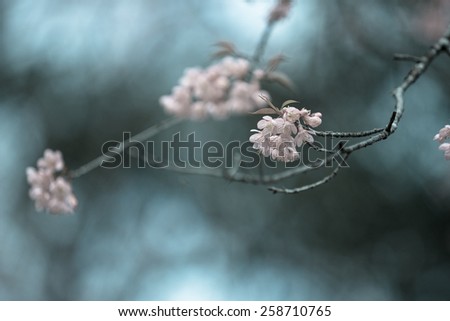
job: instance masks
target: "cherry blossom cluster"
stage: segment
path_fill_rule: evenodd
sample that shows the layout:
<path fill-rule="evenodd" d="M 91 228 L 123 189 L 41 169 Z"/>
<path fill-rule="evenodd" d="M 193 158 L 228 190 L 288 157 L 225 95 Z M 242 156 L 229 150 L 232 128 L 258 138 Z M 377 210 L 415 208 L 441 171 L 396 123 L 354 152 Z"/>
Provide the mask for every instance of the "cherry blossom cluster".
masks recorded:
<path fill-rule="evenodd" d="M 29 166 L 26 170 L 27 178 L 28 182 L 31 186 L 29 193 L 30 198 L 35 201 L 35 207 L 37 211 L 47 210 L 49 212 L 54 214 L 73 213 L 74 210 L 77 204 L 77 200 L 72 191 L 71 185 L 64 177 L 56 175 L 64 169 L 64 162 L 60 151 L 53 151 L 48 149 L 44 151 L 44 156 L 37 161 L 37 169 Z"/>
<path fill-rule="evenodd" d="M 294 107 L 287 106 L 276 112 L 280 117 L 274 118 L 266 115 L 257 124 L 257 129 L 250 130 L 256 134 L 251 135 L 249 140 L 254 144 L 253 148 L 257 150 L 265 157 L 270 157 L 274 160 L 289 162 L 295 161 L 300 157 L 296 147 L 299 147 L 306 143 L 313 143 L 314 139 L 313 136 L 315 132 L 311 129 L 320 125 L 322 121 L 322 114 L 318 112 L 314 113 L 304 108 L 300 110 Z"/>
<path fill-rule="evenodd" d="M 439 149 L 443 151 L 444 151 L 445 158 L 450 161 L 450 143 L 444 143 L 444 141 L 448 138 L 450 138 L 450 125 L 445 125 L 445 127 L 441 129 L 440 129 L 439 133 L 435 135 L 434 140 L 437 140 L 440 144 Z"/>
<path fill-rule="evenodd" d="M 181 117 L 185 117 L 193 119 L 203 119 L 210 116 L 216 119 L 223 119 L 233 113 L 246 113 L 261 107 L 265 106 L 265 102 L 258 97 L 262 94 L 268 96 L 268 93 L 260 90 L 260 81 L 265 75 L 264 71 L 258 69 L 251 72 L 249 60 L 241 58 L 235 58 L 228 56 L 205 69 L 197 68 L 190 68 L 186 70 L 180 80 L 178 85 L 173 88 L 171 95 L 165 95 L 160 98 L 160 103 L 168 113 Z"/>

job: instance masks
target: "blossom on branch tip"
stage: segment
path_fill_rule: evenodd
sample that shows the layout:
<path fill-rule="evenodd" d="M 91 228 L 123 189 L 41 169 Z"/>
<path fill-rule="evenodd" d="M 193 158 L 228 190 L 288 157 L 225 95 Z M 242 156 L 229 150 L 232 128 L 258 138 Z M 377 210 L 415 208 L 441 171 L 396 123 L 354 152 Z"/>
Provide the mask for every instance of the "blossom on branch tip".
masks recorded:
<path fill-rule="evenodd" d="M 186 70 L 180 80 L 178 85 L 173 88 L 171 95 L 162 96 L 159 101 L 165 111 L 179 117 L 185 117 L 193 119 L 203 119 L 209 116 L 218 119 L 223 119 L 233 113 L 246 113 L 259 108 L 266 106 L 265 102 L 260 99 L 259 95 L 269 96 L 268 92 L 260 90 L 260 82 L 265 76 L 265 71 L 257 69 L 250 73 L 250 62 L 242 58 L 235 58 L 227 56 L 218 62 L 204 69 L 198 68 L 190 68 Z"/>
<path fill-rule="evenodd" d="M 271 104 L 272 112 L 279 115 L 275 119 L 270 116 L 264 116 L 257 124 L 257 128 L 250 131 L 256 134 L 251 135 L 249 139 L 253 144 L 253 148 L 257 150 L 265 157 L 270 157 L 274 160 L 286 162 L 291 162 L 299 159 L 299 154 L 296 148 L 301 146 L 306 143 L 314 143 L 314 131 L 309 127 L 316 127 L 320 125 L 322 121 L 322 113 L 312 113 L 305 108 L 299 109 L 290 106 L 284 107 L 280 110 Z M 284 105 L 293 101 L 287 101 Z"/>
<path fill-rule="evenodd" d="M 72 188 L 70 182 L 62 176 L 57 176 L 64 168 L 64 162 L 60 151 L 53 151 L 48 149 L 45 150 L 43 158 L 40 158 L 37 163 L 37 169 L 29 166 L 26 170 L 27 180 L 30 185 L 29 195 L 31 199 L 35 201 L 35 207 L 37 211 L 47 210 L 49 212 L 53 214 L 73 213 L 74 210 L 77 205 L 77 200 L 75 196 L 72 192 Z"/>

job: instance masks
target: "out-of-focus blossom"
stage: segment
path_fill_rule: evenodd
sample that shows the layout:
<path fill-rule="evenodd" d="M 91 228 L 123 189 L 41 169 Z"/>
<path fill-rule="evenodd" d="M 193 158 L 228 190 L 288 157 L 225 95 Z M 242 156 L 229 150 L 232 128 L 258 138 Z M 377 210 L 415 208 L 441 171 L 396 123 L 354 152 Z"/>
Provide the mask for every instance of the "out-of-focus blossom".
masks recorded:
<path fill-rule="evenodd" d="M 449 23 L 448 19 L 450 12 L 450 1 L 446 0 L 428 0 L 418 7 L 417 12 L 414 16 L 410 24 L 413 27 L 412 32 L 415 38 L 419 37 L 423 38 L 424 42 L 428 43 L 437 39 L 444 33 Z"/>
<path fill-rule="evenodd" d="M 450 125 L 445 125 L 445 127 L 441 129 L 440 129 L 439 133 L 434 136 L 434 140 L 440 141 L 438 142 L 442 144 L 439 147 L 440 150 L 444 151 L 445 158 L 448 160 L 450 160 L 450 144 L 448 143 L 442 143 L 448 138 L 450 138 Z"/>
<path fill-rule="evenodd" d="M 273 7 L 269 15 L 268 19 L 271 23 L 284 19 L 288 14 L 291 8 L 291 0 L 278 0 L 277 4 Z"/>
<path fill-rule="evenodd" d="M 58 175 L 64 168 L 64 162 L 60 151 L 53 151 L 49 149 L 44 151 L 44 156 L 37 161 L 37 169 L 29 166 L 26 170 L 27 180 L 31 187 L 29 193 L 30 198 L 35 201 L 35 207 L 37 211 L 41 211 L 46 210 L 53 214 L 57 214 L 72 213 L 77 205 L 77 200 L 72 191 L 70 183 L 63 177 Z"/>
<path fill-rule="evenodd" d="M 440 151 L 441 150 L 444 151 L 444 155 L 447 160 L 450 160 L 450 143 L 444 143 L 439 146 Z"/>
<path fill-rule="evenodd" d="M 450 125 L 446 125 L 444 128 L 440 129 L 439 133 L 434 136 L 434 140 L 438 140 L 441 143 L 446 139 L 450 137 Z"/>
<path fill-rule="evenodd" d="M 193 119 L 202 119 L 210 116 L 217 119 L 223 119 L 233 113 L 246 113 L 258 108 L 265 107 L 265 102 L 258 97 L 261 95 L 269 96 L 268 92 L 260 90 L 260 81 L 264 76 L 264 71 L 258 69 L 250 73 L 250 64 L 248 60 L 240 58 L 226 57 L 217 63 L 212 65 L 205 69 L 197 68 L 190 68 L 185 71 L 177 86 L 172 89 L 171 95 L 162 96 L 159 101 L 167 113 L 181 117 L 185 117 Z"/>
<path fill-rule="evenodd" d="M 43 158 L 38 159 L 37 163 L 39 168 L 41 168 L 49 170 L 54 172 L 59 171 L 60 171 L 64 168 L 64 164 L 61 152 L 59 151 L 53 151 L 48 149 L 44 151 L 44 155 Z"/>
<path fill-rule="evenodd" d="M 253 148 L 257 150 L 265 157 L 270 157 L 275 160 L 286 162 L 291 162 L 299 159 L 299 154 L 296 148 L 301 146 L 306 143 L 314 143 L 313 132 L 309 127 L 316 127 L 321 124 L 322 113 L 312 113 L 308 110 L 304 108 L 300 110 L 294 107 L 287 106 L 283 108 L 279 114 L 279 117 L 274 119 L 270 116 L 264 116 L 257 124 L 257 128 L 250 131 L 254 133 L 249 139 L 253 144 Z"/>

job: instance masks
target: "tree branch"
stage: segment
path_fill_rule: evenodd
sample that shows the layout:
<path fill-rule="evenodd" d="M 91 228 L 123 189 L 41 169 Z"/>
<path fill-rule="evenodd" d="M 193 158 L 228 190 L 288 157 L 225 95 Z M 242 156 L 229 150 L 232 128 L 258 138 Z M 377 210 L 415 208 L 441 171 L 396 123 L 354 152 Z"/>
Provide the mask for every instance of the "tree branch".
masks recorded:
<path fill-rule="evenodd" d="M 438 55 L 443 52 L 449 53 L 450 25 L 444 36 L 433 45 L 424 56 L 418 57 L 403 55 L 401 56 L 397 55 L 398 59 L 413 60 L 415 64 L 406 76 L 401 84 L 393 90 L 393 94 L 395 101 L 394 110 L 385 128 L 377 128 L 365 131 L 353 132 L 315 131 L 315 134 L 320 137 L 355 138 L 370 137 L 362 141 L 358 142 L 346 147 L 341 143 L 336 150 L 323 160 L 286 170 L 280 173 L 263 175 L 259 174 L 248 174 L 239 172 L 239 167 L 214 169 L 196 168 L 160 167 L 170 170 L 188 174 L 203 175 L 226 179 L 230 181 L 261 185 L 272 184 L 297 175 L 306 173 L 329 165 L 334 159 L 339 158 L 337 167 L 328 175 L 314 183 L 291 189 L 285 188 L 271 187 L 268 189 L 275 193 L 284 193 L 289 194 L 296 193 L 312 189 L 328 182 L 336 176 L 341 168 L 345 166 L 345 160 L 349 157 L 351 153 L 369 146 L 387 138 L 395 132 L 397 128 L 405 109 L 404 102 L 404 94 L 412 84 L 416 82 L 424 73 Z M 255 61 L 259 61 L 259 56 L 263 51 L 270 33 L 271 26 L 269 23 L 260 41 L 254 57 Z M 138 137 L 143 138 L 146 134 Z M 127 147 L 123 145 L 122 150 Z"/>
<path fill-rule="evenodd" d="M 437 56 L 448 49 L 450 38 L 450 24 L 445 33 L 428 51 L 424 56 L 419 57 L 418 62 L 416 62 L 403 81 L 398 87 L 394 89 L 393 94 L 395 101 L 394 111 L 384 131 L 366 140 L 344 148 L 345 152 L 350 153 L 378 142 L 387 138 L 397 130 L 398 126 L 405 109 L 404 102 L 404 94 L 410 86 L 418 80 L 425 72 Z"/>
<path fill-rule="evenodd" d="M 314 131 L 317 136 L 323 137 L 327 137 L 342 138 L 349 137 L 356 138 L 370 136 L 376 134 L 385 130 L 384 128 L 376 128 L 371 130 L 358 132 L 344 132 L 324 131 Z"/>
<path fill-rule="evenodd" d="M 295 188 L 291 189 L 285 188 L 269 187 L 268 189 L 274 193 L 278 193 L 293 194 L 313 189 L 314 188 L 324 184 L 328 182 L 334 178 L 338 173 L 341 168 L 341 164 L 337 164 L 339 165 L 328 175 L 323 178 L 322 179 L 310 184 Z M 343 162 L 344 161 L 348 158 L 349 154 L 345 154 L 343 158 Z"/>
<path fill-rule="evenodd" d="M 450 24 L 443 36 L 430 48 L 426 54 L 420 57 L 416 57 L 407 55 L 396 55 L 397 59 L 404 60 L 411 60 L 416 62 L 401 84 L 393 90 L 393 94 L 395 101 L 394 111 L 384 129 L 375 129 L 370 131 L 355 133 L 316 132 L 316 136 L 328 137 L 356 137 L 371 136 L 370 138 L 346 147 L 341 148 L 345 159 L 353 152 L 369 146 L 387 138 L 397 130 L 398 126 L 405 109 L 404 102 L 404 95 L 408 88 L 413 84 L 423 75 L 434 60 L 441 52 L 450 53 Z M 331 174 L 318 181 L 311 184 L 292 189 L 270 187 L 269 191 L 291 194 L 311 189 L 321 185 L 329 181 L 336 176 L 341 166 L 338 166 Z"/>
<path fill-rule="evenodd" d="M 415 62 L 416 63 L 422 62 L 422 57 L 412 56 L 414 55 L 402 54 L 395 54 L 394 56 L 394 60 L 403 61 Z"/>
<path fill-rule="evenodd" d="M 260 39 L 258 43 L 254 54 L 252 58 L 253 62 L 257 65 L 259 63 L 263 55 L 269 39 L 271 32 L 272 32 L 274 23 L 272 22 L 268 22 Z"/>
<path fill-rule="evenodd" d="M 170 118 L 166 120 L 149 128 L 148 128 L 132 137 L 130 139 L 128 142 L 122 143 L 116 148 L 115 153 L 121 153 L 127 148 L 133 145 L 138 142 L 141 142 L 150 138 L 156 135 L 162 131 L 171 127 L 179 123 L 184 119 L 180 118 Z M 80 177 L 101 166 L 101 164 L 112 155 L 108 152 L 107 154 L 103 154 L 77 169 L 73 170 L 68 173 L 68 177 L 72 179 Z"/>

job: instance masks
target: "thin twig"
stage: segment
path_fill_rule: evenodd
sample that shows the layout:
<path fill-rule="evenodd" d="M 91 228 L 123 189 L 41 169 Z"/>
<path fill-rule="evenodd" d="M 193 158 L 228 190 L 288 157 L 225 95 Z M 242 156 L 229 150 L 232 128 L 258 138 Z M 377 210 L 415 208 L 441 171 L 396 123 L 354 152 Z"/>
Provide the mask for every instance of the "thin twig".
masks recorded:
<path fill-rule="evenodd" d="M 222 167 L 218 168 L 210 168 L 212 169 L 201 167 L 197 168 L 193 167 L 187 167 L 167 166 L 155 167 L 181 173 L 195 175 L 216 177 L 228 180 L 232 182 L 236 182 L 259 185 L 265 185 L 278 182 L 290 177 L 305 173 L 325 166 L 327 160 L 308 165 L 304 165 L 275 174 L 268 174 L 260 175 L 260 173 L 256 174 L 250 174 L 238 172 L 238 168 L 226 168 Z"/>
<path fill-rule="evenodd" d="M 261 185 L 274 183 L 317 169 L 328 166 L 339 156 L 342 161 L 337 160 L 339 165 L 327 176 L 313 183 L 296 188 L 290 189 L 273 187 L 269 188 L 271 191 L 290 194 L 310 190 L 327 182 L 334 178 L 352 152 L 356 151 L 369 146 L 387 138 L 395 132 L 405 109 L 404 104 L 404 94 L 409 87 L 422 76 L 433 61 L 440 53 L 449 51 L 450 26 L 442 38 L 431 47 L 426 54 L 418 59 L 408 74 L 400 85 L 394 89 L 393 94 L 395 101 L 394 110 L 385 128 L 376 128 L 371 130 L 358 132 L 334 132 L 330 131 L 320 132 L 316 132 L 316 136 L 327 137 L 352 137 L 357 138 L 370 136 L 369 138 L 349 146 L 345 147 L 341 144 L 337 150 L 325 159 L 311 164 L 304 165 L 275 174 L 267 175 L 238 173 L 238 168 L 229 169 L 225 168 L 216 169 L 194 168 L 180 168 L 168 167 L 167 169 L 189 174 L 213 176 L 213 177 L 224 178 L 230 181 Z M 270 25 L 269 25 L 262 38 L 254 57 L 258 60 L 262 54 L 270 31 Z"/>
<path fill-rule="evenodd" d="M 306 142 L 307 143 L 305 144 L 314 150 L 320 152 L 332 152 L 332 150 L 329 150 L 325 148 L 322 148 L 313 144 L 314 143 Z"/>
<path fill-rule="evenodd" d="M 394 110 L 387 124 L 385 129 L 377 129 L 365 132 L 371 137 L 361 142 L 356 143 L 347 147 L 342 147 L 342 153 L 345 155 L 344 160 L 353 152 L 371 145 L 387 138 L 395 132 L 405 109 L 404 102 L 404 94 L 408 88 L 422 76 L 430 65 L 439 54 L 443 52 L 449 52 L 450 44 L 450 24 L 443 37 L 438 40 L 428 51 L 424 56 L 415 59 L 415 64 L 403 81 L 398 87 L 393 90 L 393 95 L 396 102 Z M 321 185 L 329 181 L 336 176 L 341 166 L 338 166 L 331 174 L 318 181 L 311 184 L 292 189 L 278 188 L 272 186 L 269 190 L 275 192 L 280 192 L 289 194 L 296 193 L 311 189 Z M 333 137 L 333 132 L 321 132 L 318 135 L 326 136 L 327 134 Z M 347 136 L 340 137 L 362 137 L 360 136 L 351 136 L 354 134 Z"/>
<path fill-rule="evenodd" d="M 415 62 L 416 63 L 422 62 L 423 57 L 419 57 L 407 54 L 395 54 L 394 56 L 394 60 L 401 61 Z"/>
<path fill-rule="evenodd" d="M 357 138 L 361 137 L 365 137 L 373 135 L 383 131 L 385 129 L 383 128 L 377 128 L 370 130 L 366 131 L 354 132 L 344 132 L 324 131 L 315 131 L 315 135 L 322 137 L 333 137 L 337 138 L 352 137 Z"/>
<path fill-rule="evenodd" d="M 333 179 L 338 173 L 341 168 L 340 164 L 338 164 L 338 166 L 328 175 L 323 178 L 322 179 L 310 184 L 291 189 L 287 188 L 269 187 L 268 190 L 273 192 L 274 193 L 294 194 L 313 189 L 314 188 L 324 184 Z M 343 158 L 343 162 L 344 161 L 348 158 L 349 154 L 345 154 Z"/>
<path fill-rule="evenodd" d="M 143 131 L 130 138 L 130 140 L 126 142 L 120 144 L 115 148 L 115 153 L 122 153 L 126 148 L 131 146 L 137 143 L 148 139 L 156 135 L 162 131 L 171 127 L 181 122 L 183 118 L 170 118 Z M 96 158 L 84 165 L 68 173 L 68 177 L 72 178 L 77 178 L 84 175 L 93 170 L 101 166 L 101 164 L 111 156 L 109 152 L 100 156 Z"/>
<path fill-rule="evenodd" d="M 306 185 L 296 188 L 291 189 L 285 188 L 269 187 L 268 190 L 274 192 L 272 193 L 277 193 L 292 194 L 301 192 L 312 189 L 326 183 L 335 177 L 340 169 L 339 165 L 338 167 L 335 168 L 331 174 L 327 176 L 320 180 L 308 185 Z"/>
<path fill-rule="evenodd" d="M 342 149 L 348 153 L 364 148 L 387 138 L 397 130 L 398 126 L 405 109 L 404 102 L 404 94 L 410 86 L 414 83 L 423 75 L 430 65 L 439 54 L 447 50 L 450 40 L 450 24 L 445 33 L 428 51 L 424 56 L 420 57 L 420 61 L 415 63 L 413 67 L 398 87 L 394 89 L 393 94 L 395 102 L 394 112 L 387 125 L 385 130 L 366 140 L 344 148 Z"/>
<path fill-rule="evenodd" d="M 254 54 L 252 59 L 255 64 L 258 64 L 262 58 L 263 55 L 269 39 L 271 32 L 272 32 L 274 23 L 270 22 L 268 22 L 258 43 Z"/>
<path fill-rule="evenodd" d="M 144 158 L 148 165 L 152 167 L 163 169 L 186 174 L 205 176 L 209 176 L 226 179 L 232 182 L 237 182 L 249 184 L 262 185 L 272 184 L 294 176 L 307 173 L 320 168 L 329 166 L 338 156 L 342 158 L 340 151 L 342 151 L 344 147 L 340 146 L 337 151 L 322 160 L 319 160 L 313 163 L 303 165 L 290 169 L 274 174 L 269 174 L 261 175 L 260 173 L 256 174 L 252 174 L 239 172 L 239 165 L 232 168 L 221 167 L 219 168 L 209 168 L 181 167 L 170 165 L 162 166 L 158 164 L 151 164 L 145 155 Z M 240 160 L 235 158 L 235 164 L 239 164 Z M 336 160 L 342 165 L 343 161 Z"/>

